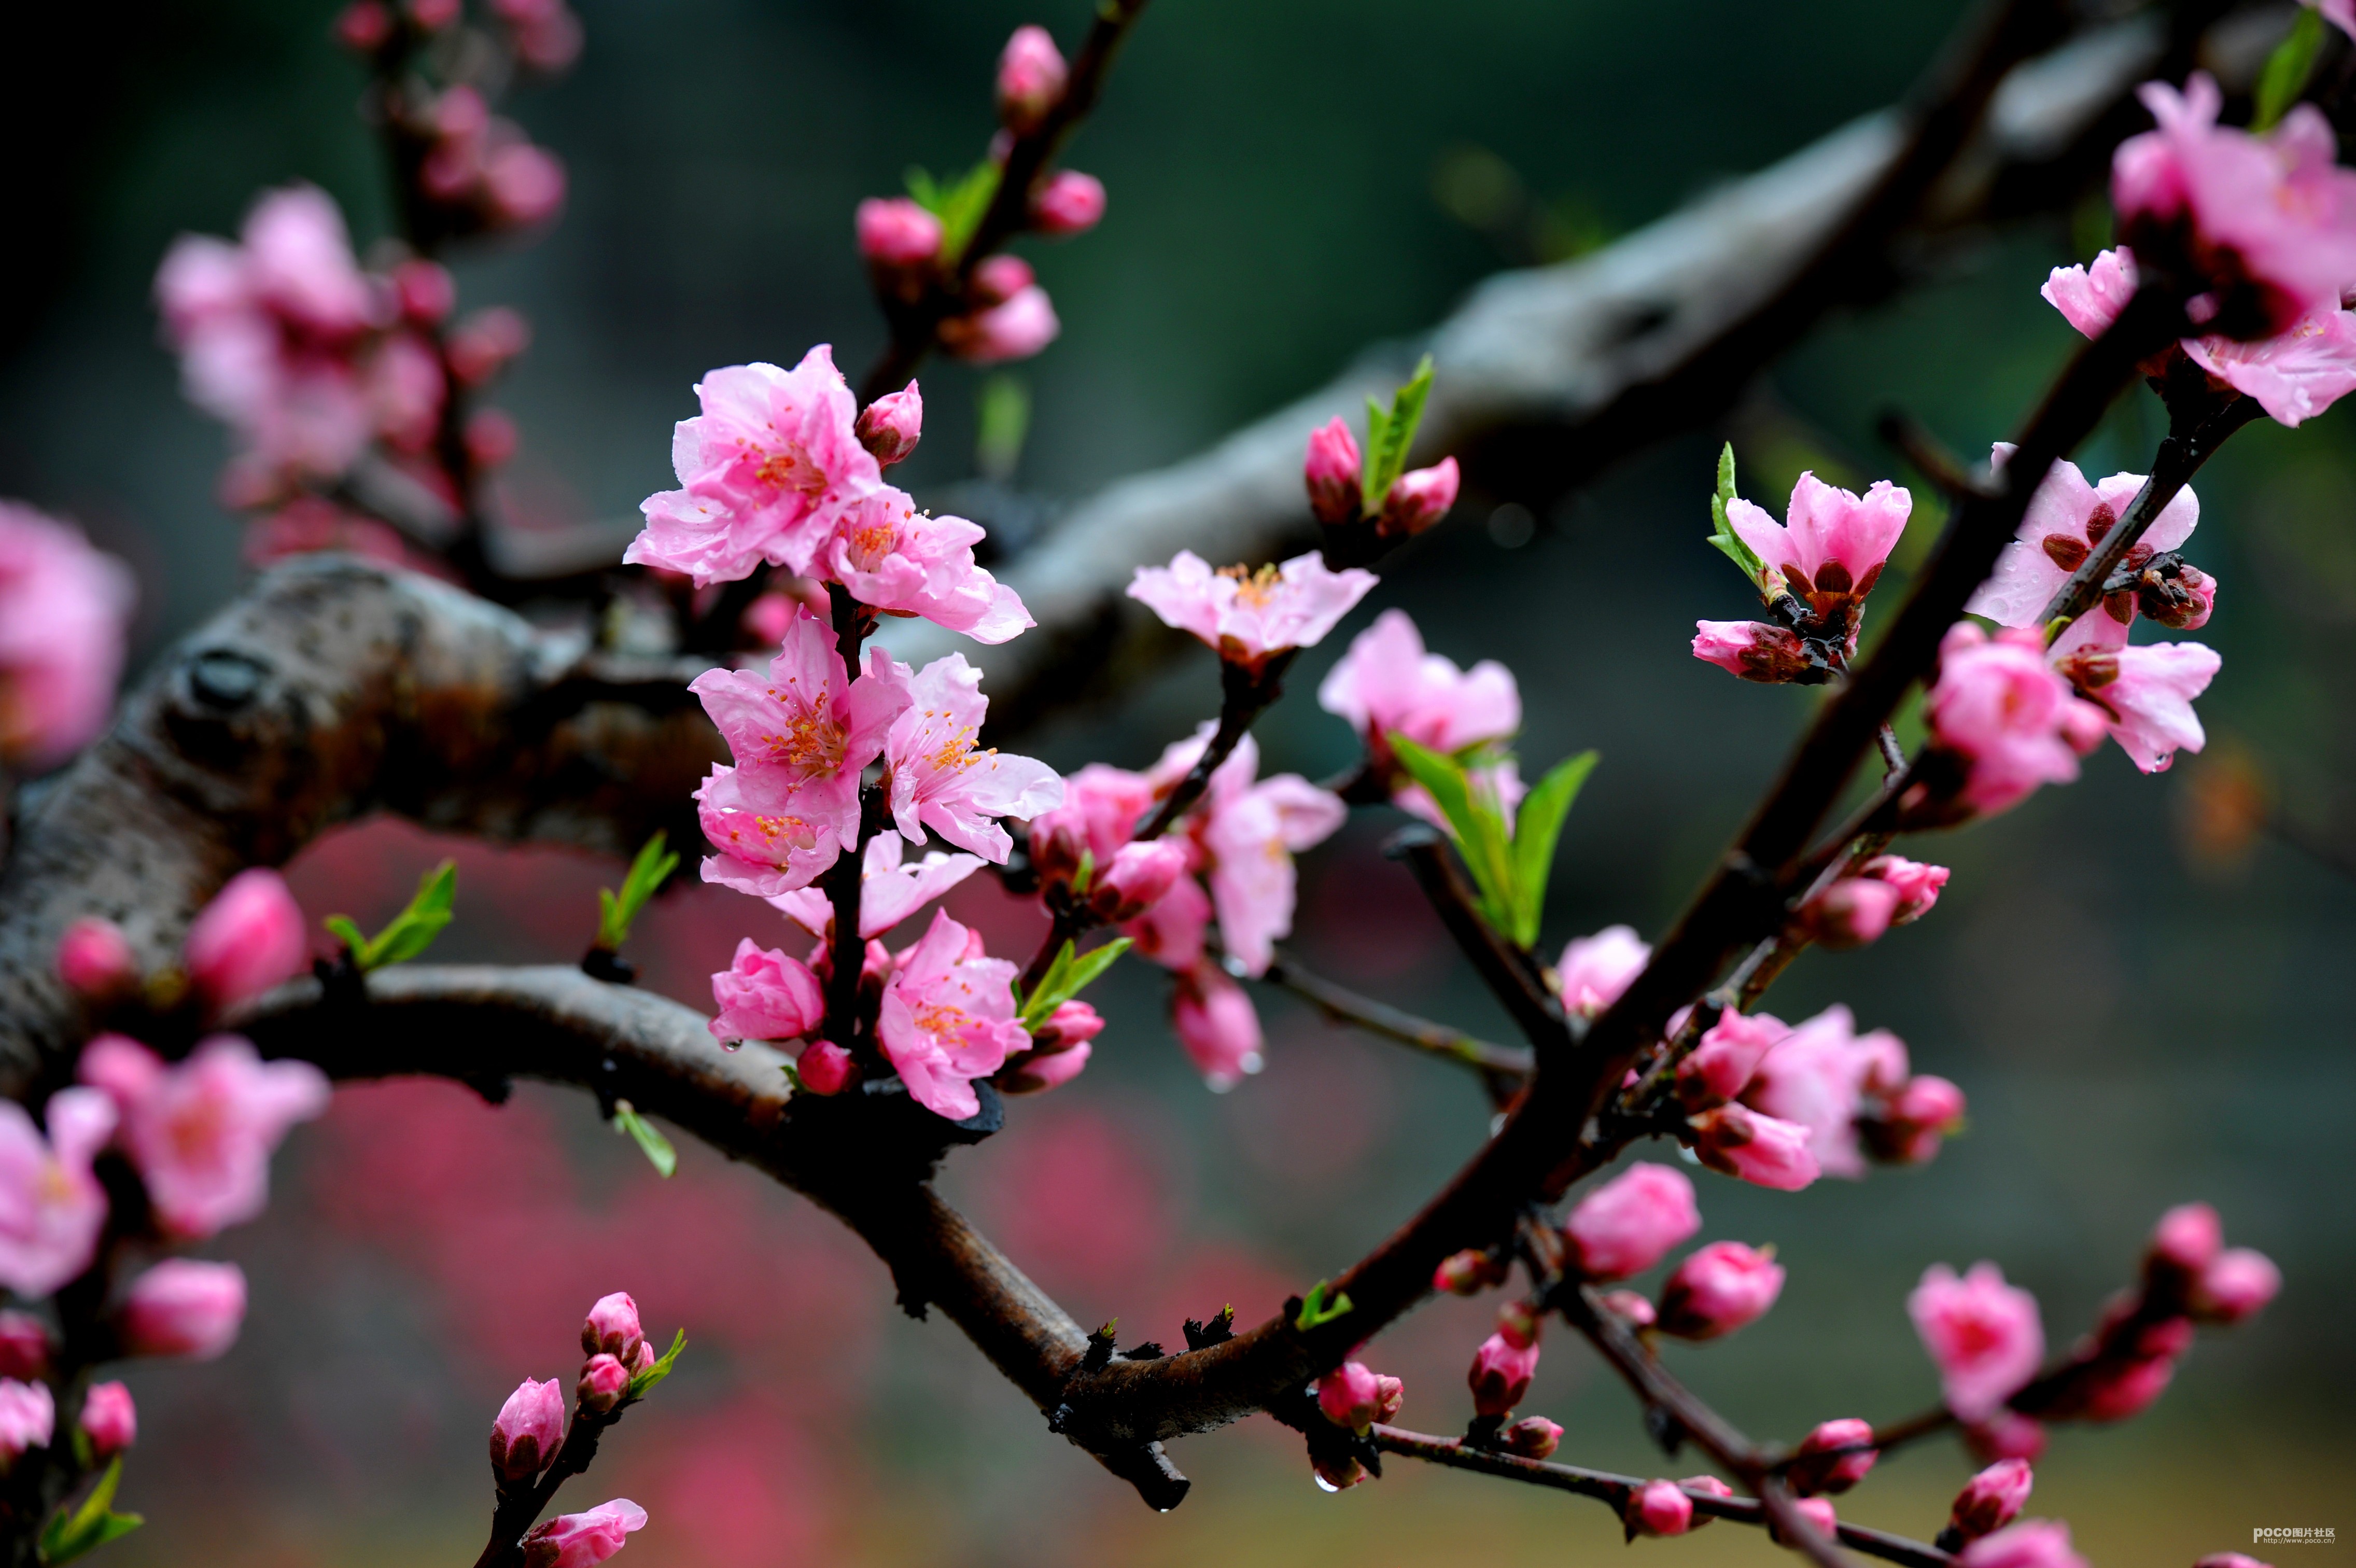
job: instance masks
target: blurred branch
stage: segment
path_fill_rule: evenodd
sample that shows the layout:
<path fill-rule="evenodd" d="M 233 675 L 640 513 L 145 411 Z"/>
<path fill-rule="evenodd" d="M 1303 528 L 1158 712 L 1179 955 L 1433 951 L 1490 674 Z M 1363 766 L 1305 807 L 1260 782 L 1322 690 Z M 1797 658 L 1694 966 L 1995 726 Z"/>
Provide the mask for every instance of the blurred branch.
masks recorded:
<path fill-rule="evenodd" d="M 984 669 L 996 725 L 1006 734 L 1178 644 L 1121 596 L 1133 569 L 1190 548 L 1215 563 L 1266 560 L 1315 544 L 1299 471 L 1310 431 L 1394 386 L 1427 348 L 1439 369 L 1414 461 L 1458 453 L 1472 487 L 1543 504 L 1662 436 L 1705 424 L 1735 403 L 1754 376 L 1833 310 L 1881 297 L 1904 282 L 1937 245 L 1998 221 L 2063 210 L 2106 165 L 2113 144 L 2143 123 L 2131 89 L 2154 72 L 2180 75 L 2218 0 L 2186 0 L 2168 25 L 2151 14 L 2089 29 L 2031 60 L 2062 36 L 2057 0 L 2011 0 L 1974 33 L 1976 47 L 1933 76 L 1922 109 L 1874 113 L 1590 255 L 1555 267 L 1502 274 L 1481 285 L 1455 315 L 1413 341 L 1375 350 L 1333 382 L 1178 466 L 1125 479 L 1073 509 L 1059 526 L 999 573 L 1020 592 L 1039 629 L 996 648 L 977 650 L 923 623 L 897 622 L 884 633 L 897 656 L 919 664 L 958 647 Z"/>
<path fill-rule="evenodd" d="M 1304 968 L 1293 957 L 1280 950 L 1259 979 L 1309 1001 L 1333 1022 L 1351 1025 L 1376 1035 L 1477 1069 L 1487 1079 L 1526 1079 L 1534 1069 L 1535 1055 L 1527 1048 L 1494 1044 L 1356 993 Z"/>

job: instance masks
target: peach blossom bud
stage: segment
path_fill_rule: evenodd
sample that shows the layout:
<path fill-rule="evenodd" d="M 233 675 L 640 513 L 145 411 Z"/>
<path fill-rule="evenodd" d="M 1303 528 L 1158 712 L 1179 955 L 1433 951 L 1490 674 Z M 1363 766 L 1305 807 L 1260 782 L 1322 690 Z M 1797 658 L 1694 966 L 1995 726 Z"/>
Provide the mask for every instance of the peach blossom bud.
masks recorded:
<path fill-rule="evenodd" d="M 564 1436 L 567 1411 L 557 1380 L 536 1382 L 527 1377 L 501 1406 L 489 1438 L 489 1459 L 499 1480 L 510 1487 L 535 1477 L 553 1460 Z"/>
<path fill-rule="evenodd" d="M 1381 1379 L 1362 1362 L 1347 1361 L 1318 1380 L 1318 1404 L 1326 1419 L 1336 1425 L 1364 1434 L 1376 1419 L 1382 1394 Z"/>
<path fill-rule="evenodd" d="M 1137 917 L 1160 901 L 1188 869 L 1188 850 L 1177 839 L 1164 838 L 1151 842 L 1123 843 L 1108 864 L 1099 866 L 1088 895 L 1090 910 L 1108 924 L 1125 921 Z"/>
<path fill-rule="evenodd" d="M 2022 1458 L 2001 1459 L 1976 1475 L 1954 1500 L 1949 1529 L 1965 1543 L 1993 1532 L 2017 1519 L 2032 1489 L 2033 1476 L 2030 1465 Z"/>
<path fill-rule="evenodd" d="M 548 149 L 528 143 L 515 143 L 499 147 L 487 157 L 483 169 L 483 185 L 492 209 L 492 216 L 506 226 L 529 227 L 553 219 L 563 204 L 568 180 L 562 162 Z"/>
<path fill-rule="evenodd" d="M 1547 1418 L 1532 1416 L 1516 1421 L 1504 1430 L 1500 1439 L 1506 1451 L 1525 1458 L 1542 1460 L 1551 1455 L 1558 1448 L 1563 1427 Z"/>
<path fill-rule="evenodd" d="M 1825 1498 L 1803 1498 L 1794 1500 L 1794 1510 L 1821 1535 L 1828 1539 L 1837 1539 L 1837 1517 L 1834 1505 Z M 1780 1544 L 1789 1544 L 1771 1523 L 1769 1529 L 1770 1539 Z"/>
<path fill-rule="evenodd" d="M 445 319 L 456 303 L 455 281 L 446 267 L 429 260 L 414 257 L 397 265 L 391 273 L 392 286 L 402 315 L 413 323 L 429 326 Z"/>
<path fill-rule="evenodd" d="M 2101 1365 L 2077 1400 L 2075 1414 L 2090 1423 L 2108 1423 L 2128 1419 L 2151 1406 L 2172 1380 L 2175 1363 L 2172 1358 L 2163 1356 Z"/>
<path fill-rule="evenodd" d="M 529 346 L 531 332 L 528 322 L 519 312 L 505 306 L 492 306 L 473 313 L 459 322 L 448 339 L 445 351 L 452 374 L 464 385 L 479 386 L 486 383 Z"/>
<path fill-rule="evenodd" d="M 621 1359 L 611 1354 L 597 1354 L 585 1362 L 576 1386 L 575 1397 L 584 1408 L 600 1413 L 610 1412 L 626 1393 L 632 1374 Z M 638 1349 L 647 1348 L 641 1340 Z"/>
<path fill-rule="evenodd" d="M 1746 1015 L 1728 1010 L 1700 1037 L 1695 1049 L 1676 1066 L 1676 1083 L 1679 1099 L 1688 1111 L 1702 1111 L 1734 1099 L 1749 1085 L 1768 1051 L 1792 1032 L 1787 1025 L 1765 1014 Z"/>
<path fill-rule="evenodd" d="M 87 1438 L 94 1459 L 102 1463 L 133 1445 L 136 1439 L 137 1424 L 135 1406 L 128 1388 L 119 1380 L 93 1384 L 86 1393 L 78 1423 Z"/>
<path fill-rule="evenodd" d="M 2042 1455 L 2047 1439 L 2043 1423 L 2007 1409 L 2000 1409 L 1985 1421 L 1964 1427 L 1965 1444 L 1983 1464 L 2011 1457 L 2033 1463 Z"/>
<path fill-rule="evenodd" d="M 87 916 L 70 924 L 59 941 L 55 959 L 57 975 L 70 989 L 86 999 L 102 1000 L 135 986 L 140 977 L 136 958 L 121 929 L 110 920 Z"/>
<path fill-rule="evenodd" d="M 1694 655 L 1743 679 L 1762 683 L 1784 683 L 1798 679 L 1812 668 L 1805 649 L 1796 635 L 1784 628 L 1767 622 L 1697 620 L 1697 633 L 1690 643 Z"/>
<path fill-rule="evenodd" d="M 2147 1264 L 2186 1276 L 2198 1276 L 2218 1256 L 2222 1245 L 2222 1223 L 2212 1206 L 2198 1202 L 2175 1207 L 2165 1213 L 2155 1228 L 2147 1253 Z"/>
<path fill-rule="evenodd" d="M 355 0 L 338 15 L 334 26 L 335 38 L 344 47 L 359 53 L 373 53 L 390 38 L 392 27 L 392 16 L 388 8 L 377 0 Z"/>
<path fill-rule="evenodd" d="M 1029 24 L 1015 29 L 1001 55 L 995 86 L 998 113 L 1003 126 L 1020 136 L 1035 130 L 1063 97 L 1067 80 L 1067 65 L 1051 37 L 1043 27 Z"/>
<path fill-rule="evenodd" d="M 46 1383 L 28 1383 L 12 1380 L 0 1380 L 0 1472 L 9 1469 L 29 1450 L 48 1447 L 54 1435 L 55 1410 L 53 1394 Z"/>
<path fill-rule="evenodd" d="M 1779 1190 L 1798 1190 L 1811 1184 L 1819 1174 L 1818 1162 L 1808 1147 L 1812 1133 L 1808 1127 L 1756 1112 L 1740 1102 L 1721 1106 L 1691 1119 L 1696 1152 L 1703 1163 L 1757 1185 Z"/>
<path fill-rule="evenodd" d="M 1714 1476 L 1705 1475 L 1682 1478 L 1678 1484 L 1689 1496 L 1705 1493 L 1717 1498 L 1727 1498 L 1734 1496 L 1734 1490 L 1728 1483 Z M 1715 1516 L 1697 1509 L 1690 1527 L 1697 1530 L 1711 1522 Z"/>
<path fill-rule="evenodd" d="M 1889 928 L 1901 901 L 1901 890 L 1888 883 L 1868 877 L 1847 877 L 1838 880 L 1803 905 L 1796 914 L 1795 926 L 1810 940 L 1832 950 L 1850 950 L 1873 942 Z"/>
<path fill-rule="evenodd" d="M 986 306 L 1005 303 L 1035 283 L 1035 273 L 1029 263 L 1018 256 L 1001 252 L 984 259 L 974 268 L 968 295 L 976 305 Z"/>
<path fill-rule="evenodd" d="M 855 1063 L 848 1051 L 833 1042 L 819 1041 L 807 1046 L 797 1059 L 797 1069 L 802 1087 L 810 1092 L 823 1096 L 830 1096 L 840 1092 L 850 1084 L 856 1074 Z"/>
<path fill-rule="evenodd" d="M 872 264 L 887 269 L 911 268 L 929 263 L 939 253 L 944 231 L 937 216 L 908 198 L 870 199 L 862 200 L 856 210 L 855 223 L 860 254 Z"/>
<path fill-rule="evenodd" d="M 1506 1416 L 1527 1392 L 1539 1356 L 1538 1347 L 1534 1343 L 1517 1348 L 1502 1334 L 1493 1334 L 1480 1345 L 1467 1378 L 1478 1413 L 1484 1416 Z"/>
<path fill-rule="evenodd" d="M 1512 1348 L 1519 1349 L 1537 1344 L 1541 1337 L 1542 1319 L 1528 1303 L 1510 1300 L 1499 1307 L 1497 1317 L 1497 1331 Z"/>
<path fill-rule="evenodd" d="M 1601 1299 L 1605 1307 L 1634 1327 L 1641 1329 L 1654 1326 L 1657 1320 L 1657 1312 L 1653 1303 L 1641 1293 L 1628 1290 L 1619 1290 L 1604 1294 Z"/>
<path fill-rule="evenodd" d="M 1060 323 L 1045 291 L 1034 285 L 1017 291 L 1001 304 L 942 323 L 938 335 L 945 349 L 969 362 L 986 364 L 1025 359 L 1039 353 L 1060 334 Z"/>
<path fill-rule="evenodd" d="M 1363 460 L 1357 443 L 1345 423 L 1338 415 L 1310 435 L 1303 469 L 1312 511 L 1322 524 L 1341 525 L 1355 521 L 1360 514 Z"/>
<path fill-rule="evenodd" d="M 1084 1042 L 1058 1051 L 1025 1053 L 1011 1062 L 993 1081 L 1003 1092 L 1019 1094 L 1044 1092 L 1072 1080 L 1084 1070 L 1092 1055 L 1092 1047 Z"/>
<path fill-rule="evenodd" d="M 1900 898 L 1889 922 L 1893 925 L 1907 925 L 1925 915 L 1933 906 L 1951 875 L 1950 868 L 1912 861 L 1891 854 L 1870 858 L 1859 869 L 1859 875 L 1883 881 L 1898 890 Z"/>
<path fill-rule="evenodd" d="M 520 440 L 516 421 L 502 409 L 482 408 L 468 416 L 464 430 L 464 442 L 469 460 L 477 469 L 491 469 L 504 465 L 513 457 Z"/>
<path fill-rule="evenodd" d="M 1772 1261 L 1772 1249 L 1755 1250 L 1739 1242 L 1719 1241 L 1705 1246 L 1685 1259 L 1672 1273 L 1665 1285 L 1658 1310 L 1660 1330 L 1678 1337 L 1712 1340 L 1750 1324 L 1772 1306 L 1784 1283 L 1785 1270 Z"/>
<path fill-rule="evenodd" d="M 1654 1479 L 1632 1493 L 1622 1515 L 1631 1541 L 1638 1536 L 1665 1537 L 1682 1535 L 1690 1530 L 1693 1517 L 1692 1501 L 1676 1483 L 1665 1479 Z"/>
<path fill-rule="evenodd" d="M 2037 1520 L 2018 1522 L 1967 1545 L 1955 1560 L 1962 1568 L 2088 1568 L 2085 1560 L 2073 1551 L 2066 1523 Z"/>
<path fill-rule="evenodd" d="M 48 1328 L 39 1319 L 27 1313 L 14 1309 L 0 1310 L 0 1376 L 27 1382 L 44 1380 L 51 1369 L 54 1346 Z"/>
<path fill-rule="evenodd" d="M 913 378 L 902 391 L 884 394 L 859 413 L 854 431 L 861 444 L 875 457 L 880 466 L 889 466 L 906 458 L 916 447 L 920 438 L 924 407 L 917 382 Z"/>
<path fill-rule="evenodd" d="M 581 1340 L 584 1353 L 594 1355 L 602 1352 L 624 1359 L 629 1359 L 645 1337 L 638 1310 L 633 1298 L 625 1291 L 607 1294 L 594 1303 L 584 1319 Z"/>
<path fill-rule="evenodd" d="M 245 1276 L 237 1265 L 185 1259 L 169 1259 L 155 1265 L 133 1283 L 116 1319 L 117 1333 L 126 1354 L 140 1356 L 181 1357 L 202 1360 L 219 1358 L 235 1342 L 245 1312 L 247 1294 Z"/>
<path fill-rule="evenodd" d="M 648 1518 L 645 1510 L 627 1499 L 613 1499 L 584 1513 L 561 1517 L 536 1528 L 523 1540 L 523 1568 L 592 1568 L 616 1555 L 625 1544 L 626 1535 L 644 1527 Z"/>
<path fill-rule="evenodd" d="M 1700 1221 L 1690 1180 L 1680 1172 L 1661 1165 L 1644 1162 L 1587 1194 L 1571 1211 L 1563 1229 L 1578 1268 L 1590 1281 L 1609 1282 L 1626 1278 L 1650 1268 L 1699 1229 Z"/>
<path fill-rule="evenodd" d="M 184 960 L 191 983 L 214 1009 L 224 1009 L 258 995 L 303 971 L 308 953 L 303 913 L 277 872 L 257 866 L 234 875 L 192 923 L 184 946 Z"/>
<path fill-rule="evenodd" d="M 1059 1004 L 1032 1037 L 1033 1051 L 1042 1054 L 1062 1054 L 1084 1046 L 1102 1032 L 1106 1022 L 1091 1004 L 1082 1000 L 1073 999 Z"/>
<path fill-rule="evenodd" d="M 1858 1125 L 1875 1156 L 1890 1163 L 1913 1165 L 1925 1163 L 1937 1154 L 1944 1136 L 1953 1133 L 1961 1123 L 1967 1104 L 1963 1091 L 1950 1081 L 1933 1075 L 1915 1075 L 1887 1101 L 1880 1118 L 1861 1120 Z"/>
<path fill-rule="evenodd" d="M 1869 1422 L 1847 1417 L 1820 1423 L 1800 1444 L 1787 1475 L 1793 1489 L 1804 1494 L 1837 1494 L 1849 1489 L 1872 1468 L 1879 1456 L 1877 1448 L 1856 1446 L 1869 1443 L 1874 1434 Z"/>
<path fill-rule="evenodd" d="M 2190 1297 L 2193 1314 L 2204 1321 L 2223 1324 L 2240 1323 L 2264 1308 L 2280 1290 L 2280 1271 L 2265 1255 L 2252 1249 L 2239 1248 L 2223 1251 L 2202 1272 Z"/>
<path fill-rule="evenodd" d="M 1509 1276 L 1510 1262 L 1501 1257 L 1494 1257 L 1480 1249 L 1465 1249 L 1444 1259 L 1435 1271 L 1433 1284 L 1434 1291 L 1462 1296 L 1472 1296 L 1484 1290 L 1504 1284 Z"/>
<path fill-rule="evenodd" d="M 1456 501 L 1460 485 L 1459 468 L 1454 456 L 1449 456 L 1434 467 L 1403 473 L 1393 484 L 1384 499 L 1376 532 L 1386 537 L 1407 537 L 1422 532 L 1444 517 Z"/>
<path fill-rule="evenodd" d="M 1033 195 L 1031 215 L 1033 225 L 1041 233 L 1056 236 L 1076 234 L 1096 227 L 1105 213 L 1107 199 L 1104 186 L 1095 177 L 1071 170 L 1060 170 L 1050 176 Z"/>

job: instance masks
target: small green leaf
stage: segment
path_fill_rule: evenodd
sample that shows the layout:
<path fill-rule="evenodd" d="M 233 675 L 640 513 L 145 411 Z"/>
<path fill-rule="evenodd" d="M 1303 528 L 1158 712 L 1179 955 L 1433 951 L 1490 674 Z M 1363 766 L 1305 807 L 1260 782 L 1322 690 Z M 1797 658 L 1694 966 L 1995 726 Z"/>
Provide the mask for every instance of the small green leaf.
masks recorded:
<path fill-rule="evenodd" d="M 1393 752 L 1408 773 L 1430 794 L 1447 822 L 1479 893 L 1483 918 L 1500 934 L 1510 935 L 1513 926 L 1515 868 L 1510 838 L 1500 809 L 1488 791 L 1476 789 L 1462 761 L 1422 746 L 1400 733 L 1387 736 Z"/>
<path fill-rule="evenodd" d="M 1033 1032 L 1044 1026 L 1055 1009 L 1085 989 L 1133 945 L 1131 939 L 1119 938 L 1082 954 L 1076 954 L 1075 943 L 1067 940 L 1027 1001 L 1018 999 L 1019 1016 L 1023 1027 Z"/>
<path fill-rule="evenodd" d="M 2274 127 L 2300 98 L 2312 76 L 2323 41 L 2324 23 L 2319 9 L 2311 5 L 2302 7 L 2287 37 L 2268 58 L 2257 85 L 2255 112 L 2249 130 L 2261 134 Z"/>
<path fill-rule="evenodd" d="M 70 1514 L 61 1509 L 44 1528 L 39 1546 L 41 1561 L 56 1568 L 139 1528 L 145 1520 L 139 1515 L 112 1513 L 112 1505 L 120 1479 L 123 1460 L 114 1458 L 83 1503 Z"/>
<path fill-rule="evenodd" d="M 1340 1318 L 1355 1309 L 1346 1293 L 1335 1293 L 1329 1302 L 1326 1295 L 1328 1282 L 1321 1279 L 1309 1292 L 1295 1320 L 1296 1328 L 1302 1331 L 1312 1330 Z"/>
<path fill-rule="evenodd" d="M 608 952 L 616 951 L 627 937 L 637 916 L 680 864 L 680 854 L 667 850 L 667 832 L 659 830 L 635 856 L 619 894 L 600 888 L 601 918 L 595 946 Z"/>
<path fill-rule="evenodd" d="M 987 157 L 951 185 L 942 185 L 921 167 L 912 166 L 904 177 L 911 197 L 942 221 L 943 234 L 940 261 L 952 266 L 959 258 L 996 194 L 1001 176 L 1000 165 Z"/>
<path fill-rule="evenodd" d="M 1408 455 L 1433 382 L 1433 360 L 1428 353 L 1421 359 L 1411 380 L 1397 391 L 1387 412 L 1370 397 L 1367 447 L 1361 477 L 1365 514 L 1377 516 L 1391 487 L 1405 470 Z"/>
<path fill-rule="evenodd" d="M 1012 480 L 1018 466 L 1032 419 L 1032 397 L 1023 378 L 1012 372 L 1001 372 L 984 381 L 977 394 L 976 467 L 983 478 L 1001 484 Z"/>
<path fill-rule="evenodd" d="M 674 1174 L 677 1165 L 676 1151 L 668 1139 L 642 1117 L 627 1101 L 616 1101 L 613 1119 L 616 1129 L 631 1136 L 659 1175 L 667 1179 Z"/>
<path fill-rule="evenodd" d="M 1546 891 L 1563 821 L 1596 763 L 1599 754 L 1590 750 L 1558 762 L 1531 789 L 1517 811 L 1514 846 L 1514 926 L 1509 935 L 1525 950 L 1536 945 Z"/>
<path fill-rule="evenodd" d="M 639 1399 L 669 1376 L 684 1346 L 685 1338 L 683 1328 L 675 1332 L 675 1337 L 669 1349 L 646 1369 L 634 1375 L 627 1389 L 626 1399 L 633 1401 Z"/>
<path fill-rule="evenodd" d="M 323 925 L 344 944 L 357 964 L 368 949 L 369 943 L 365 934 L 350 918 L 340 915 L 331 915 L 323 921 Z"/>
<path fill-rule="evenodd" d="M 1733 530 L 1728 517 L 1728 504 L 1737 499 L 1735 456 L 1730 442 L 1724 445 L 1718 467 L 1717 487 L 1709 503 L 1714 530 L 1708 542 L 1735 563 L 1762 593 L 1770 592 L 1767 583 L 1768 573 L 1763 562 Z"/>
<path fill-rule="evenodd" d="M 349 949 L 354 964 L 364 972 L 410 960 L 424 952 L 454 917 L 455 861 L 446 860 L 421 877 L 418 891 L 408 904 L 374 939 L 364 938 L 356 923 L 345 916 L 330 916 L 322 923 Z"/>

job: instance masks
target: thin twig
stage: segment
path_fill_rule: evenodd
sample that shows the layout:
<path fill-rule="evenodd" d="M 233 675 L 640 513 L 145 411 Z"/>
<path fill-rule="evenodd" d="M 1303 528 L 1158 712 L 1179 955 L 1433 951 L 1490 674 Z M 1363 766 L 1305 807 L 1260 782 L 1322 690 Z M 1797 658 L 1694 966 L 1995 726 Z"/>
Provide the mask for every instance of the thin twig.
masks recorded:
<path fill-rule="evenodd" d="M 1305 968 L 1294 958 L 1280 950 L 1259 979 L 1290 992 L 1313 1004 L 1330 1018 L 1491 1075 L 1525 1079 L 1535 1069 L 1535 1054 L 1527 1047 L 1492 1043 L 1359 994 Z"/>

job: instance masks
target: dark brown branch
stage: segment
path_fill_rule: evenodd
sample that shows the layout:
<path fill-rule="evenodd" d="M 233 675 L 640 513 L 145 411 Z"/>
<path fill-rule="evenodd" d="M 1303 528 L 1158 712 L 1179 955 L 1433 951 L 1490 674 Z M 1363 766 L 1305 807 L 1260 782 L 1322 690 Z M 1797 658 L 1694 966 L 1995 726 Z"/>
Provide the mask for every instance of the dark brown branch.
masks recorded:
<path fill-rule="evenodd" d="M 1477 912 L 1475 897 L 1451 848 L 1439 832 L 1419 824 L 1403 830 L 1392 838 L 1386 852 L 1406 863 L 1444 925 L 1478 973 L 1531 1042 L 1537 1066 L 1567 1058 L 1576 1045 L 1572 1026 L 1536 971 L 1532 960 L 1495 932 Z"/>
<path fill-rule="evenodd" d="M 1296 959 L 1280 950 L 1259 979 L 1313 1003 L 1328 1018 L 1475 1069 L 1486 1078 L 1526 1079 L 1535 1069 L 1535 1055 L 1529 1048 L 1494 1044 L 1356 993 L 1304 968 Z"/>

